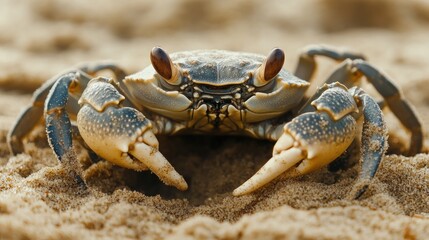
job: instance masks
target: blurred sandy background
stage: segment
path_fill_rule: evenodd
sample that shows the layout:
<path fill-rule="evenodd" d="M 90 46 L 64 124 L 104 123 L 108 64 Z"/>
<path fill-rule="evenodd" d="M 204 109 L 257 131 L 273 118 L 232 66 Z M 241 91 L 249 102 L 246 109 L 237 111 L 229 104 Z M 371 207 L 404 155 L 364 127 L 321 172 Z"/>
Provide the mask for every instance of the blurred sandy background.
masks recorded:
<path fill-rule="evenodd" d="M 429 156 L 425 154 L 409 157 L 400 156 L 409 137 L 388 111 L 386 117 L 391 131 L 389 155 L 385 158 L 373 183 L 362 199 L 354 201 L 345 200 L 347 193 L 353 186 L 359 166 L 334 174 L 325 170 L 297 179 L 278 181 L 252 195 L 235 198 L 229 192 L 254 173 L 269 157 L 273 143 L 240 138 L 197 137 L 160 138 L 161 150 L 179 171 L 184 174 L 191 186 L 188 192 L 180 193 L 159 183 L 150 173 L 136 173 L 113 166 L 106 162 L 90 165 L 85 152 L 79 151 L 82 165 L 93 192 L 83 191 L 70 180 L 45 143 L 43 137 L 27 145 L 27 153 L 12 157 L 7 150 L 5 136 L 21 110 L 30 103 L 31 93 L 47 79 L 60 72 L 85 62 L 114 61 L 131 73 L 149 64 L 149 53 L 152 47 L 161 46 L 169 52 L 199 49 L 223 49 L 267 54 L 274 46 L 286 50 L 286 69 L 293 70 L 301 49 L 307 45 L 321 43 L 361 52 L 374 64 L 390 76 L 414 105 L 424 125 L 427 139 L 429 117 L 429 1 L 425 0 L 330 0 L 274 1 L 239 0 L 200 1 L 196 0 L 132 1 L 0 0 L 0 239 L 280 239 L 425 239 L 429 234 Z M 321 68 L 316 77 L 321 79 L 334 69 L 335 63 L 320 58 Z M 429 145 L 425 140 L 425 152 Z"/>

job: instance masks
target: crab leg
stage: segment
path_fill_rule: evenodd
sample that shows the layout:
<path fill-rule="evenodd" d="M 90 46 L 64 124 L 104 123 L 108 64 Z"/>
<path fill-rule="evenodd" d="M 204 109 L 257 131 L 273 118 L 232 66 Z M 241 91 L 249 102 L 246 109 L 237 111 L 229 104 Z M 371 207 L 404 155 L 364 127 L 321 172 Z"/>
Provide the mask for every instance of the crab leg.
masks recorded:
<path fill-rule="evenodd" d="M 363 55 L 355 53 L 347 52 L 341 52 L 337 51 L 325 46 L 321 45 L 311 45 L 306 48 L 300 55 L 298 64 L 294 75 L 304 80 L 310 81 L 316 69 L 316 65 L 315 56 L 323 56 L 328 57 L 337 61 L 342 61 L 346 59 L 366 59 Z"/>
<path fill-rule="evenodd" d="M 362 91 L 355 93 L 361 100 L 364 106 L 363 113 L 364 120 L 363 125 L 361 155 L 362 161 L 362 166 L 358 181 L 362 182 L 363 184 L 354 194 L 353 198 L 357 199 L 364 193 L 368 186 L 370 181 L 375 175 L 381 160 L 387 149 L 387 129 L 383 119 L 381 110 L 377 102 L 368 95 Z"/>
<path fill-rule="evenodd" d="M 381 105 L 386 104 L 398 119 L 411 133 L 411 138 L 409 146 L 408 155 L 414 155 L 422 151 L 423 143 L 423 135 L 422 124 L 409 102 L 404 98 L 399 90 L 387 76 L 365 61 L 362 55 L 343 52 L 338 52 L 327 47 L 319 46 L 310 46 L 301 54 L 295 75 L 305 80 L 310 80 L 316 68 L 315 56 L 322 56 L 327 57 L 337 61 L 346 60 L 338 68 L 328 79 L 326 83 L 338 82 L 350 87 L 356 85 L 355 81 L 363 75 L 383 97 L 385 101 Z M 308 112 L 308 103 L 305 108 L 300 112 Z M 315 99 L 314 97 L 308 101 L 310 102 Z"/>
<path fill-rule="evenodd" d="M 99 63 L 101 64 L 91 65 L 85 65 L 79 68 L 82 71 L 92 76 L 93 75 L 97 74 L 99 72 L 105 70 L 109 70 L 114 74 L 117 81 L 120 81 L 124 79 L 126 75 L 125 71 L 121 68 L 116 65 L 117 64 L 109 63 Z"/>
<path fill-rule="evenodd" d="M 43 116 L 45 100 L 47 97 L 49 92 L 58 81 L 68 75 L 69 76 L 76 74 L 78 74 L 78 71 L 70 71 L 70 72 L 57 76 L 51 79 L 44 84 L 38 89 L 37 89 L 33 95 L 32 101 L 32 105 L 28 107 L 22 112 L 12 128 L 9 132 L 7 141 L 12 154 L 18 154 L 24 152 L 23 138 L 34 128 Z M 78 108 L 77 100 L 71 97 L 64 108 L 71 114 L 75 116 L 77 114 Z M 79 73 L 80 77 L 79 80 L 81 85 L 85 85 L 91 79 L 83 73 Z M 61 96 L 68 98 L 68 90 Z M 61 81 L 67 81 L 66 79 Z"/>
<path fill-rule="evenodd" d="M 417 115 L 410 104 L 391 80 L 367 62 L 360 60 L 346 60 L 328 79 L 327 83 L 330 82 L 337 81 L 342 83 L 349 87 L 352 86 L 356 76 L 365 76 L 368 80 L 385 100 L 378 105 L 385 105 L 389 107 L 392 112 L 398 119 L 411 133 L 411 137 L 408 151 L 408 155 L 414 155 L 422 151 L 423 143 L 423 135 L 422 124 Z"/>
<path fill-rule="evenodd" d="M 371 65 L 369 63 L 362 61 L 353 61 L 353 66 L 357 68 L 368 80 L 383 97 L 386 101 L 387 104 L 390 109 L 398 119 L 411 133 L 411 139 L 408 152 L 408 155 L 414 155 L 422 151 L 423 143 L 423 134 L 422 125 L 415 112 L 407 100 L 403 98 L 402 94 L 394 84 L 385 75 L 381 73 Z"/>
<path fill-rule="evenodd" d="M 9 132 L 7 138 L 8 146 L 11 153 L 15 155 L 24 152 L 24 147 L 23 140 L 27 134 L 31 132 L 34 127 L 39 123 L 43 115 L 45 102 L 49 92 L 51 90 L 58 80 L 69 74 L 78 75 L 80 76 L 76 79 L 79 81 L 80 89 L 84 89 L 91 78 L 91 77 L 86 74 L 95 74 L 99 71 L 106 70 L 111 70 L 115 75 L 118 80 L 126 76 L 123 70 L 113 64 L 101 64 L 92 66 L 86 65 L 81 67 L 77 70 L 72 70 L 61 74 L 50 79 L 34 92 L 32 100 L 32 105 L 26 108 L 20 115 L 12 128 Z M 68 98 L 69 94 L 68 91 L 61 93 L 57 91 L 56 94 L 61 94 L 61 95 L 67 103 L 65 109 L 69 115 L 76 116 L 79 109 L 77 102 L 77 100 L 80 96 L 80 92 L 76 94 L 76 98 Z"/>
<path fill-rule="evenodd" d="M 48 141 L 58 159 L 61 161 L 63 157 L 72 147 L 72 131 L 73 127 L 70 120 L 70 116 L 75 119 L 79 109 L 76 99 L 82 94 L 82 89 L 88 84 L 90 77 L 84 73 L 78 70 L 76 70 L 61 75 L 48 83 L 38 90 L 39 94 L 35 94 L 36 98 L 34 105 L 38 105 L 44 102 L 44 110 L 46 129 Z M 24 114 L 23 118 L 20 118 L 15 127 L 18 127 L 28 122 L 29 115 Z M 34 112 L 33 116 L 40 113 L 38 107 L 30 107 L 31 111 Z M 73 96 L 75 98 L 69 98 L 69 96 Z M 12 130 L 11 135 L 15 132 Z M 20 143 L 22 146 L 22 138 Z M 36 118 L 35 120 L 40 121 Z"/>

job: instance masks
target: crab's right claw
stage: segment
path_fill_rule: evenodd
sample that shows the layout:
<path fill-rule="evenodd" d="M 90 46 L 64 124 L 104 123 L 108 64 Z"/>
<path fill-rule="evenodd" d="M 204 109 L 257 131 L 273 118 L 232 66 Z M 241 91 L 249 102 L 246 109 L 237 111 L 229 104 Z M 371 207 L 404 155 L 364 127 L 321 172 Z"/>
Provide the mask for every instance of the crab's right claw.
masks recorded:
<path fill-rule="evenodd" d="M 188 185 L 184 179 L 158 150 L 158 142 L 152 131 L 150 122 L 140 113 L 134 109 L 130 108 L 117 108 L 109 107 L 102 112 L 98 112 L 90 107 L 84 106 L 79 113 L 78 117 L 80 133 L 88 146 L 97 154 L 103 158 L 113 163 L 123 167 L 139 171 L 149 169 L 155 174 L 167 185 L 173 186 L 182 191 L 187 189 Z M 88 119 L 91 115 L 94 119 Z M 95 120 L 98 124 L 98 126 L 94 124 Z"/>
<path fill-rule="evenodd" d="M 354 139 L 356 130 L 356 123 L 353 117 L 347 116 L 337 121 L 332 120 L 327 113 L 312 112 L 298 116 L 284 127 L 284 132 L 275 145 L 273 152 L 273 156 L 261 169 L 242 185 L 233 191 L 233 196 L 241 196 L 253 192 L 271 181 L 283 173 L 289 171 L 291 176 L 302 175 L 319 169 L 334 160 L 344 152 Z"/>
<path fill-rule="evenodd" d="M 95 79 L 89 83 L 80 100 L 82 107 L 78 113 L 77 120 L 80 133 L 85 142 L 96 154 L 113 163 L 123 167 L 139 171 L 149 169 L 154 173 L 167 185 L 173 186 L 180 190 L 185 190 L 189 187 L 184 179 L 158 150 L 158 141 L 152 131 L 152 126 L 150 121 L 140 112 L 133 108 L 127 107 L 123 107 L 118 104 L 124 99 L 111 84 L 105 83 L 109 80 L 101 79 Z"/>

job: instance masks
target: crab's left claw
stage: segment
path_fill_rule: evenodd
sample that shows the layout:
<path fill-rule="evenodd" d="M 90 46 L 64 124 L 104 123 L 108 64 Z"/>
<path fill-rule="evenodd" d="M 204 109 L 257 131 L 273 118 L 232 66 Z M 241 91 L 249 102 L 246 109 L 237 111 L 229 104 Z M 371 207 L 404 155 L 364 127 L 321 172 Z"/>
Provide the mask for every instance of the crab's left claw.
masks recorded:
<path fill-rule="evenodd" d="M 174 168 L 162 154 L 158 150 L 158 142 L 151 130 L 147 130 L 144 134 L 142 138 L 147 141 L 142 142 L 138 142 L 134 143 L 134 146 L 127 152 L 142 163 L 160 178 L 161 181 L 168 185 L 173 186 L 182 191 L 187 190 L 188 186 L 184 179 Z M 149 142 L 154 144 L 145 144 Z"/>
<path fill-rule="evenodd" d="M 356 135 L 356 120 L 350 113 L 354 112 L 358 109 L 353 98 L 345 89 L 335 87 L 324 92 L 320 98 L 311 103 L 318 110 L 300 115 L 284 126 L 284 130 L 282 135 L 278 140 L 274 147 L 273 156 L 261 169 L 242 185 L 233 191 L 233 195 L 238 196 L 250 193 L 258 189 L 283 173 L 289 171 L 290 176 L 294 176 L 308 173 L 327 165 L 338 157 L 350 146 Z M 343 105 L 331 104 L 336 102 L 342 102 Z"/>
<path fill-rule="evenodd" d="M 276 152 L 270 160 L 255 174 L 248 180 L 239 187 L 234 190 L 233 193 L 234 196 L 239 196 L 247 194 L 252 192 L 260 188 L 274 179 L 284 172 L 288 170 L 294 166 L 305 158 L 305 152 L 301 149 L 294 146 L 294 139 L 288 134 L 282 136 L 276 144 L 277 150 L 280 144 L 284 150 L 280 152 Z"/>
<path fill-rule="evenodd" d="M 321 113 L 313 112 L 300 115 L 284 127 L 284 132 L 275 145 L 273 152 L 273 156 L 261 169 L 242 185 L 233 191 L 233 195 L 238 196 L 250 193 L 258 189 L 271 181 L 283 173 L 289 170 L 292 176 L 304 174 L 311 172 L 325 166 L 342 154 L 352 142 L 355 136 L 356 128 L 356 124 L 355 119 L 349 116 L 336 121 L 332 120 L 327 113 Z"/>

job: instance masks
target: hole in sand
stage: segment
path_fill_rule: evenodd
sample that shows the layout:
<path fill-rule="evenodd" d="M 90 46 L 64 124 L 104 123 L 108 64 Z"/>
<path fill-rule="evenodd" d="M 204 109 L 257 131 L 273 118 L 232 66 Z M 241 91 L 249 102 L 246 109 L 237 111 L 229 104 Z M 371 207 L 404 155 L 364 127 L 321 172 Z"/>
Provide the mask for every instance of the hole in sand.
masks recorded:
<path fill-rule="evenodd" d="M 203 204 L 205 200 L 215 195 L 224 194 L 231 194 L 233 190 L 246 180 L 262 166 L 271 156 L 273 142 L 252 139 L 243 137 L 213 136 L 178 136 L 170 137 L 163 136 L 158 138 L 160 142 L 160 150 L 176 169 L 179 173 L 183 175 L 188 183 L 189 189 L 183 192 L 171 187 L 167 186 L 160 182 L 157 176 L 147 171 L 143 172 L 126 171 L 125 183 L 132 189 L 143 193 L 147 195 L 160 195 L 166 199 L 172 199 L 176 198 L 187 199 L 191 204 L 198 205 Z"/>

